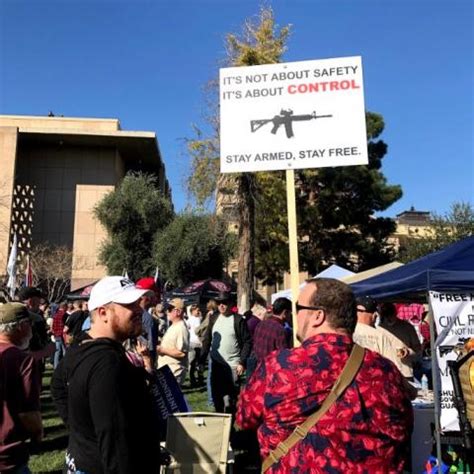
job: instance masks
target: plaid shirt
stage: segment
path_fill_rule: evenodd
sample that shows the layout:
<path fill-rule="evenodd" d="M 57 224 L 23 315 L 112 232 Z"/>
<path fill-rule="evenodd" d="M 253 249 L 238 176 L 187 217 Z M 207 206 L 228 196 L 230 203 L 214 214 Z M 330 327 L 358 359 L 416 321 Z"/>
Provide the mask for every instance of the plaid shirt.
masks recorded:
<path fill-rule="evenodd" d="M 55 337 L 62 337 L 63 335 L 64 326 L 65 324 L 66 314 L 64 310 L 58 310 L 53 318 L 52 328 L 52 332 Z"/>
<path fill-rule="evenodd" d="M 400 304 L 396 305 L 397 315 L 399 319 L 407 321 L 411 323 L 418 323 L 421 321 L 424 308 L 423 304 L 412 303 L 410 304 Z"/>
<path fill-rule="evenodd" d="M 253 339 L 253 352 L 258 361 L 262 360 L 271 352 L 278 349 L 289 348 L 284 327 L 284 321 L 272 316 L 268 319 L 261 321 L 256 327 Z"/>
<path fill-rule="evenodd" d="M 268 470 L 266 474 L 341 473 L 401 473 L 403 469 L 408 450 L 413 422 L 413 415 L 410 401 L 403 388 L 402 375 L 389 360 L 372 351 L 366 350 L 363 363 L 354 380 L 341 397 L 309 431 L 308 435 Z M 320 334 L 307 339 L 300 347 L 273 352 L 259 365 L 240 395 L 236 420 L 243 429 L 257 429 L 262 458 L 266 456 L 312 413 L 320 407 L 346 363 L 352 346 L 352 339 L 348 336 L 333 334 Z"/>

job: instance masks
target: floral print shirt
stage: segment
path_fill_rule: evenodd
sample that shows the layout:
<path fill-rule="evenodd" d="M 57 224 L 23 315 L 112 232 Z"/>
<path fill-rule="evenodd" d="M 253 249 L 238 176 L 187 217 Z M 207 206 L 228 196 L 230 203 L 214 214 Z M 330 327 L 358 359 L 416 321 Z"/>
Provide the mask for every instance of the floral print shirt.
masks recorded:
<path fill-rule="evenodd" d="M 266 474 L 283 473 L 402 473 L 407 458 L 413 419 L 411 403 L 403 388 L 402 376 L 398 370 L 389 360 L 370 350 L 366 350 L 363 363 L 355 379 L 340 398 L 310 431 L 308 435 L 268 470 Z M 237 424 L 244 429 L 257 429 L 262 460 L 300 424 L 319 407 L 328 394 L 348 359 L 353 343 L 349 336 L 330 333 L 317 335 L 305 340 L 300 347 L 272 352 L 258 367 L 241 393 L 238 405 Z"/>

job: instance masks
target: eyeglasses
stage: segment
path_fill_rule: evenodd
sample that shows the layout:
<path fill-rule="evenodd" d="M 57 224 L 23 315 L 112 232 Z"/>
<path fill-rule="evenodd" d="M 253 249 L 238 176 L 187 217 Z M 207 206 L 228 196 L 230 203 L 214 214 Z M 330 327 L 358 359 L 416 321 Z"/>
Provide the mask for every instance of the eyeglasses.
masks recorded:
<path fill-rule="evenodd" d="M 321 306 L 308 306 L 300 305 L 297 301 L 296 304 L 296 312 L 298 312 L 302 310 L 314 310 L 312 311 L 321 310 L 325 310 L 325 308 Z"/>

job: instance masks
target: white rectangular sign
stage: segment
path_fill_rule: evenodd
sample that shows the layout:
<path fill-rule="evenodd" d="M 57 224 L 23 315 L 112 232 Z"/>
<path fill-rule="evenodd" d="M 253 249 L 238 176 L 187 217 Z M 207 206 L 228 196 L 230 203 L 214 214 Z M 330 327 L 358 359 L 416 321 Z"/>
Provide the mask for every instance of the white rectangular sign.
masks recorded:
<path fill-rule="evenodd" d="M 367 164 L 368 160 L 361 56 L 254 66 L 225 68 L 220 70 L 220 139 L 221 173 L 328 167 Z"/>
<path fill-rule="evenodd" d="M 454 393 L 453 385 L 447 364 L 448 360 L 457 360 L 457 354 L 450 349 L 457 344 L 460 338 L 474 338 L 474 292 L 458 293 L 450 292 L 444 293 L 429 291 L 430 301 L 438 335 L 435 344 L 441 383 L 438 392 L 441 410 L 440 423 L 442 431 L 459 431 L 458 413 L 453 401 Z"/>

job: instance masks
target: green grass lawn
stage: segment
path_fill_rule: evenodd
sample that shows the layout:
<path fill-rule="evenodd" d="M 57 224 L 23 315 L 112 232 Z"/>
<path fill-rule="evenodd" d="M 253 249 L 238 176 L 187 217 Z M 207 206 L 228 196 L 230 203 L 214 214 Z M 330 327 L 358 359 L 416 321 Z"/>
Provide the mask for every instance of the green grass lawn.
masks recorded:
<path fill-rule="evenodd" d="M 51 366 L 46 370 L 43 380 L 43 391 L 41 397 L 41 409 L 43 418 L 44 432 L 45 436 L 39 448 L 39 453 L 31 456 L 29 466 L 32 472 L 36 474 L 47 473 L 62 473 L 62 469 L 64 464 L 64 456 L 68 441 L 68 435 L 67 430 L 58 415 L 53 403 L 50 392 L 50 383 L 52 372 Z M 205 387 L 195 388 L 189 388 L 185 385 L 183 389 L 185 396 L 193 411 L 212 411 L 207 405 L 207 396 Z"/>

